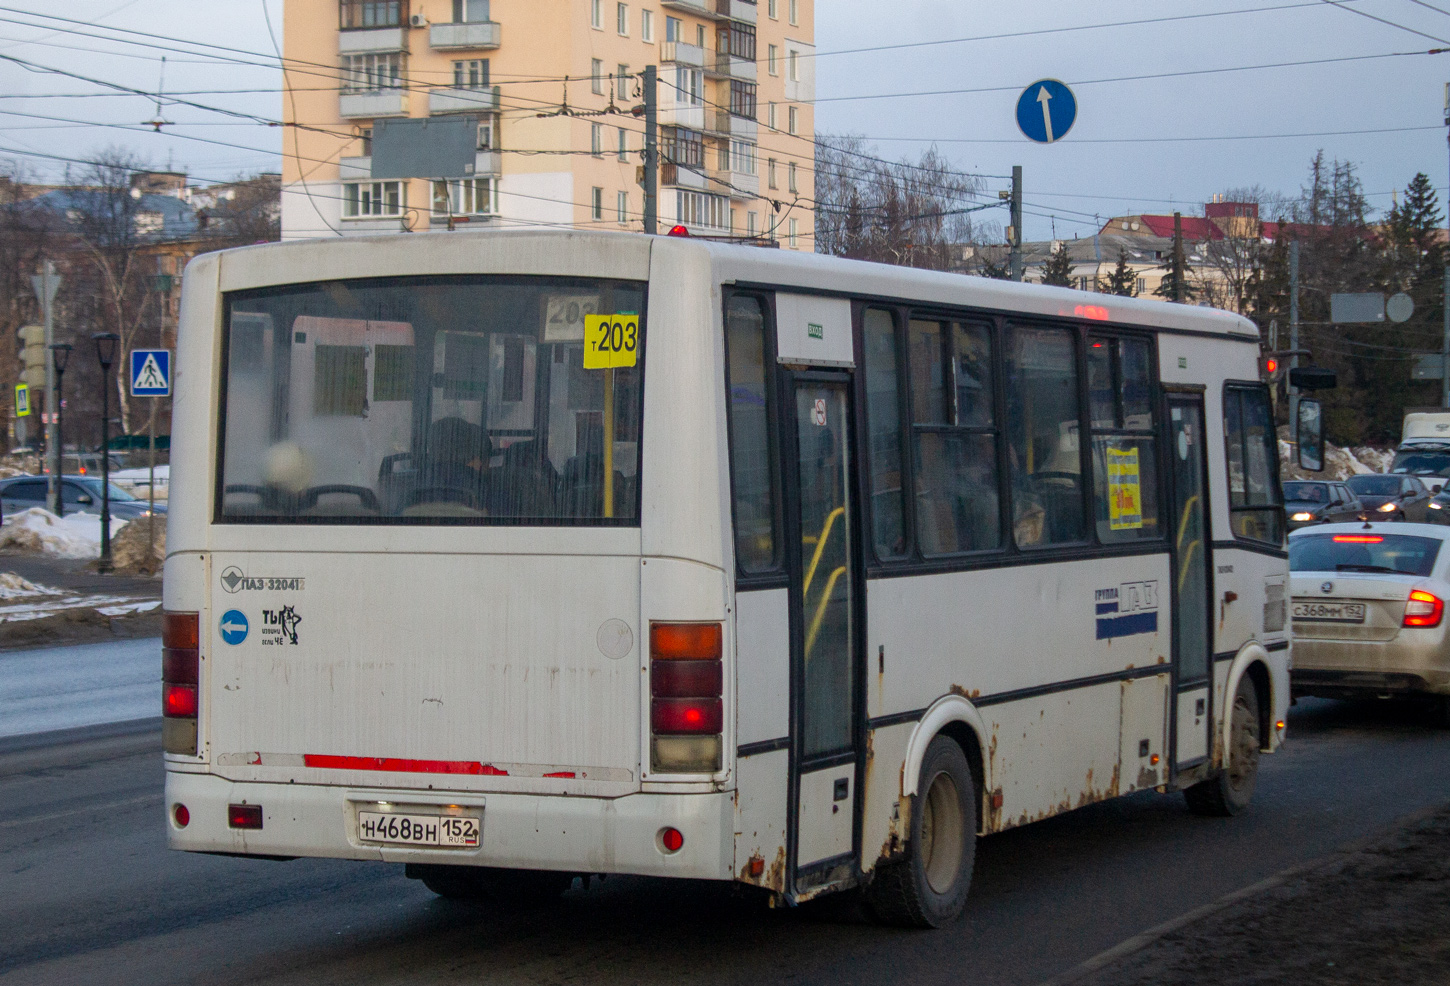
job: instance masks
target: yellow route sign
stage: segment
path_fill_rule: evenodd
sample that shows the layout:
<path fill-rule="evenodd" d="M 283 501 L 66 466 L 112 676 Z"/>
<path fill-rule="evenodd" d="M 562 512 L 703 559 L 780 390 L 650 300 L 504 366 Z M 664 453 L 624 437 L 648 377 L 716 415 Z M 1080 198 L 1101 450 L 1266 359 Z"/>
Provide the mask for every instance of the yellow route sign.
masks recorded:
<path fill-rule="evenodd" d="M 1139 456 L 1137 448 L 1123 449 L 1106 447 L 1106 457 L 1110 530 L 1139 529 L 1143 527 Z"/>
<path fill-rule="evenodd" d="M 587 369 L 604 369 L 637 366 L 639 339 L 639 314 L 592 315 L 585 315 L 583 367 Z"/>

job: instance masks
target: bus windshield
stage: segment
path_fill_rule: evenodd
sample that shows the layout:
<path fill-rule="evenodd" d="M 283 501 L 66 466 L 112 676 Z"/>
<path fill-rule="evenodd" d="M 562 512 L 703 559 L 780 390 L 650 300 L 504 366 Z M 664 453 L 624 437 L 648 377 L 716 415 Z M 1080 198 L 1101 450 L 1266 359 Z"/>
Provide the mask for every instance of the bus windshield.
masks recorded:
<path fill-rule="evenodd" d="M 636 525 L 643 353 L 643 284 L 592 279 L 436 276 L 324 282 L 228 294 L 221 487 L 217 507 L 218 521 L 397 523 L 574 523 Z M 585 355 L 587 330 L 595 347 L 612 322 L 597 316 L 613 316 L 613 351 Z"/>
<path fill-rule="evenodd" d="M 1450 476 L 1450 451 L 1432 450 L 1407 451 L 1396 452 L 1389 471 L 1393 473 L 1421 476 Z"/>

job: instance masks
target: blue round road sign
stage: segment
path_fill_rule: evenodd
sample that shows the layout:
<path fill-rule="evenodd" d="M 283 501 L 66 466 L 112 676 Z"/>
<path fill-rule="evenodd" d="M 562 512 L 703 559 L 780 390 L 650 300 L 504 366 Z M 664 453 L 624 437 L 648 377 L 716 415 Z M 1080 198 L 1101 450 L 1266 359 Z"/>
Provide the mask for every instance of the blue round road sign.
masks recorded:
<path fill-rule="evenodd" d="M 249 627 L 248 621 L 244 614 L 237 610 L 229 610 L 223 615 L 220 625 L 220 631 L 223 641 L 230 645 L 236 645 L 244 641 L 248 633 Z"/>
<path fill-rule="evenodd" d="M 1017 121 L 1020 129 L 1031 140 L 1041 143 L 1052 143 L 1066 135 L 1074 123 L 1077 109 L 1075 98 L 1067 86 L 1056 80 L 1047 79 L 1038 81 L 1027 87 L 1019 99 L 1016 110 Z"/>

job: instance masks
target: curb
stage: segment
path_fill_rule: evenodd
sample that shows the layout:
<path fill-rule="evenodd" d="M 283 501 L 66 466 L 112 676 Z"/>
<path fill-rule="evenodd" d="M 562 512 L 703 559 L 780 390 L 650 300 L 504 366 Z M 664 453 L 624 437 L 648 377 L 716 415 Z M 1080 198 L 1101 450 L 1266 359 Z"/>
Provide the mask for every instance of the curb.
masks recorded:
<path fill-rule="evenodd" d="M 1182 928 L 1228 908 L 1239 901 L 1256 896 L 1305 874 L 1329 869 L 1351 855 L 1377 843 L 1396 831 L 1409 827 L 1445 809 L 1445 804 L 1436 804 L 1409 814 L 1365 836 L 1343 845 L 1325 854 L 1285 869 L 1251 885 L 1229 893 L 1207 904 L 1137 934 L 1062 973 L 1040 982 L 1037 986 L 1070 986 L 1155 943 L 1160 939 Z"/>
<path fill-rule="evenodd" d="M 0 737 L 0 777 L 42 769 L 86 764 L 146 753 L 161 754 L 161 718 L 150 718 L 6 737 Z"/>

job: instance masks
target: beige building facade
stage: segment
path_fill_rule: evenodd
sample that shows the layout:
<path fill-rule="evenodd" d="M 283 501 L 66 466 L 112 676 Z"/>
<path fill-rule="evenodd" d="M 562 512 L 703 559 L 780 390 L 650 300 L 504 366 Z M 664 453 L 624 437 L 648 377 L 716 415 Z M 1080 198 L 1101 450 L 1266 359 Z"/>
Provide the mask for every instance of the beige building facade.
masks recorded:
<path fill-rule="evenodd" d="M 682 223 L 695 235 L 754 237 L 812 251 L 815 74 L 813 0 L 286 0 L 282 221 L 283 239 L 447 228 L 462 232 L 527 227 L 643 230 L 641 171 L 645 121 L 631 110 L 643 104 L 642 70 L 658 66 L 658 131 L 662 161 L 658 205 L 660 232 Z"/>

